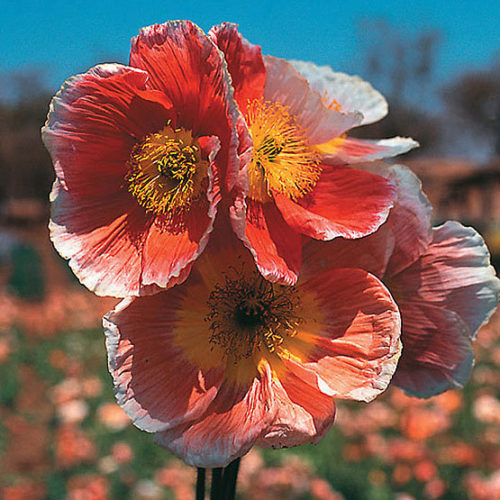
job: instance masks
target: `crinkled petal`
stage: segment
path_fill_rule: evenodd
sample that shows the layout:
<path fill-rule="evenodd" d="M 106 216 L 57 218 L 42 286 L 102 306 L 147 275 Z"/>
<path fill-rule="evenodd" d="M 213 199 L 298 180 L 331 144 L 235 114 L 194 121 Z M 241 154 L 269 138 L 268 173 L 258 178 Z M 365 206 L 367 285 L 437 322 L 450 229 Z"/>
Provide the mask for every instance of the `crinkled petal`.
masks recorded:
<path fill-rule="evenodd" d="M 203 417 L 195 422 L 155 434 L 155 442 L 165 447 L 190 465 L 198 467 L 224 467 L 236 458 L 246 454 L 255 443 L 260 435 L 274 418 L 276 410 L 271 383 L 271 374 L 268 366 L 260 375 L 247 385 L 240 386 L 226 383 L 220 388 L 217 396 Z"/>
<path fill-rule="evenodd" d="M 247 199 L 248 206 L 247 211 L 246 225 L 233 226 L 236 232 L 253 255 L 257 266 L 264 277 L 270 281 L 293 285 L 297 280 L 301 262 L 301 235 L 289 227 L 273 203 L 262 203 L 251 199 Z M 245 234 L 241 233 L 244 226 Z"/>
<path fill-rule="evenodd" d="M 201 253 L 205 247 L 212 229 L 220 196 L 218 184 L 213 181 L 214 157 L 219 149 L 218 139 L 213 137 L 202 141 L 204 153 L 209 161 L 209 184 L 206 195 L 195 201 L 184 217 L 183 224 L 175 228 L 156 217 L 146 213 L 126 190 L 121 189 L 103 196 L 76 197 L 62 187 L 61 181 L 56 181 L 50 198 L 53 203 L 51 220 L 49 225 L 52 242 L 63 258 L 69 259 L 69 265 L 82 283 L 97 294 L 119 297 L 144 295 L 157 292 L 159 288 L 171 286 L 184 280 L 192 263 Z"/>
<path fill-rule="evenodd" d="M 499 299 L 499 281 L 490 263 L 489 252 L 481 236 L 472 228 L 464 227 L 459 222 L 449 221 L 433 230 L 433 239 L 427 250 L 415 264 L 393 278 L 398 287 L 398 292 L 405 298 L 417 294 L 420 299 L 442 308 L 456 312 L 467 325 L 471 335 L 475 335 L 479 327 L 487 321 L 497 306 Z"/>
<path fill-rule="evenodd" d="M 300 288 L 313 296 L 314 302 L 320 311 L 321 317 L 313 318 L 321 331 L 313 335 L 311 341 L 314 347 L 304 364 L 308 369 L 316 373 L 319 380 L 323 381 L 331 391 L 330 395 L 365 401 L 370 401 L 386 389 L 396 368 L 400 353 L 400 340 L 401 324 L 398 308 L 385 286 L 374 276 L 360 269 L 334 269 L 323 273 L 301 284 Z M 307 317 L 305 324 L 299 328 L 308 331 Z"/>
<path fill-rule="evenodd" d="M 347 167 L 339 166 L 334 167 L 323 165 L 323 171 L 319 180 L 312 192 L 297 203 L 294 202 L 284 195 L 274 194 L 275 201 L 283 217 L 290 226 L 297 231 L 315 239 L 330 240 L 340 236 L 346 238 L 359 238 L 372 233 L 385 221 L 393 204 L 394 194 L 394 188 L 391 182 L 377 175 Z"/>
<path fill-rule="evenodd" d="M 395 156 L 405 153 L 418 146 L 419 143 L 410 138 L 396 137 L 389 139 L 373 140 L 359 139 L 345 136 L 341 136 L 323 144 L 320 144 L 315 147 L 316 151 L 320 154 L 323 162 L 333 164 L 345 163 L 350 164 L 372 161 Z"/>
<path fill-rule="evenodd" d="M 319 94 L 311 90 L 307 82 L 287 61 L 270 56 L 264 56 L 267 75 L 264 97 L 265 101 L 278 102 L 290 108 L 290 114 L 296 117 L 298 124 L 307 131 L 307 136 L 310 144 L 321 144 L 339 136 L 349 129 L 361 123 L 362 117 L 361 113 L 345 113 L 330 109 L 324 104 Z"/>
<path fill-rule="evenodd" d="M 80 198 L 75 197 L 63 188 L 60 181 L 56 180 L 51 194 L 52 212 L 49 226 L 51 240 L 62 257 L 69 260 L 69 265 L 77 277 L 85 286 L 99 295 L 108 295 L 116 297 L 139 294 L 141 287 L 141 253 L 140 249 L 144 242 L 145 234 L 150 223 L 149 219 L 139 205 L 125 193 L 119 192 L 113 196 Z"/>
<path fill-rule="evenodd" d="M 266 72 L 260 46 L 249 43 L 238 31 L 238 25 L 230 23 L 221 23 L 223 24 L 212 27 L 208 35 L 224 54 L 234 90 L 234 96 L 239 107 L 244 114 L 250 100 L 263 98 L 266 79 Z"/>
<path fill-rule="evenodd" d="M 307 382 L 308 378 L 318 379 L 315 373 L 295 362 L 283 376 L 273 381 L 273 391 L 276 402 L 277 412 L 273 421 L 258 440 L 257 444 L 264 447 L 279 448 L 296 446 L 308 443 L 318 443 L 331 426 L 335 416 L 335 403 L 332 396 L 321 391 L 317 384 Z M 303 375 L 308 372 L 308 376 Z"/>
<path fill-rule="evenodd" d="M 126 163 L 133 145 L 146 135 L 163 127 L 171 115 L 171 103 L 162 93 L 146 88 L 147 74 L 143 71 L 116 64 L 105 64 L 94 67 L 86 73 L 72 77 L 66 81 L 51 102 L 47 121 L 42 131 L 42 138 L 52 158 L 57 176 L 74 197 L 101 196 L 112 196 L 121 188 L 127 169 Z"/>
<path fill-rule="evenodd" d="M 145 70 L 149 77 L 148 83 L 154 88 L 162 91 L 171 102 L 176 113 L 175 124 L 193 131 L 193 136 L 217 136 L 221 144 L 221 150 L 217 158 L 218 168 L 221 174 L 221 181 L 227 190 L 231 190 L 239 171 L 239 162 L 237 156 L 238 141 L 236 131 L 236 124 L 238 113 L 234 100 L 230 77 L 222 54 L 208 37 L 194 24 L 188 21 L 171 21 L 160 25 L 156 24 L 141 29 L 139 35 L 133 39 L 130 55 L 130 65 Z"/>
<path fill-rule="evenodd" d="M 327 105 L 336 104 L 340 105 L 341 110 L 347 112 L 359 112 L 363 114 L 363 118 L 360 125 L 364 125 L 378 121 L 385 117 L 388 112 L 388 106 L 385 98 L 368 83 L 357 76 L 353 76 L 338 72 L 334 72 L 329 66 L 318 66 L 311 62 L 306 62 L 294 60 L 290 62 L 307 80 L 311 88 L 319 93 L 323 98 Z"/>
<path fill-rule="evenodd" d="M 372 163 L 360 166 L 368 171 L 382 176 L 393 182 L 396 190 L 396 200 L 385 223 L 373 234 L 365 238 L 354 240 L 337 239 L 329 244 L 312 241 L 303 248 L 303 260 L 308 264 L 302 269 L 308 276 L 320 272 L 327 267 L 359 267 L 379 277 L 390 276 L 411 265 L 426 251 L 431 239 L 431 218 L 432 208 L 421 188 L 421 184 L 417 177 L 406 167 L 399 165 L 392 166 L 382 163 Z"/>
<path fill-rule="evenodd" d="M 402 331 L 403 353 L 393 379 L 394 384 L 413 396 L 427 398 L 453 388 L 461 388 L 467 381 L 474 363 L 474 354 L 470 332 L 467 326 L 456 313 L 425 302 L 416 298 L 399 302 L 402 318 Z"/>
<path fill-rule="evenodd" d="M 207 245 L 209 236 L 212 231 L 220 197 L 219 185 L 214 180 L 214 172 L 215 168 L 214 159 L 220 148 L 219 140 L 215 137 L 210 137 L 200 141 L 200 145 L 209 161 L 208 177 L 209 183 L 206 196 L 194 201 L 189 211 L 184 217 L 183 226 L 172 230 L 168 225 L 163 225 L 161 220 L 157 219 L 150 227 L 142 250 L 143 254 L 141 282 L 144 286 L 153 285 L 163 288 L 171 285 L 176 278 L 198 257 Z"/>
<path fill-rule="evenodd" d="M 209 370 L 204 372 L 185 357 L 181 348 L 175 343 L 173 334 L 178 322 L 176 309 L 182 297 L 182 290 L 178 287 L 164 293 L 137 299 L 126 298 L 115 310 L 107 314 L 103 320 L 105 330 L 109 369 L 115 383 L 115 394 L 118 402 L 137 427 L 150 432 L 162 431 L 194 420 L 205 412 L 216 396 L 222 377 L 222 370 Z"/>

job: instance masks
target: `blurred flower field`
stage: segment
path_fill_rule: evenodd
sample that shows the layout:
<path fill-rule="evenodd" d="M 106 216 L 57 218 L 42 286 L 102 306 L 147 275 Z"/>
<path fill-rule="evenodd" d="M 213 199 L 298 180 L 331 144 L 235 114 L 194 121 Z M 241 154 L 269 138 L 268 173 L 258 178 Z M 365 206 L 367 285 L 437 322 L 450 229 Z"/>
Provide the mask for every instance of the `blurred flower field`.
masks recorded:
<path fill-rule="evenodd" d="M 5 500 L 24 499 L 185 499 L 193 498 L 195 471 L 153 444 L 151 436 L 134 428 L 114 400 L 105 358 L 104 337 L 100 326 L 101 316 L 118 301 L 111 299 L 99 299 L 72 280 L 64 265 L 47 249 L 48 258 L 39 256 L 44 252 L 28 244 L 13 244 L 0 258 L 0 496 Z M 480 332 L 476 345 L 477 362 L 471 380 L 464 390 L 452 391 L 425 401 L 407 397 L 394 387 L 369 405 L 338 402 L 336 423 L 320 445 L 280 451 L 255 449 L 243 458 L 238 486 L 239 499 L 359 499 L 363 500 L 460 499 L 493 500 L 500 497 L 500 340 L 500 316 L 498 312 Z"/>

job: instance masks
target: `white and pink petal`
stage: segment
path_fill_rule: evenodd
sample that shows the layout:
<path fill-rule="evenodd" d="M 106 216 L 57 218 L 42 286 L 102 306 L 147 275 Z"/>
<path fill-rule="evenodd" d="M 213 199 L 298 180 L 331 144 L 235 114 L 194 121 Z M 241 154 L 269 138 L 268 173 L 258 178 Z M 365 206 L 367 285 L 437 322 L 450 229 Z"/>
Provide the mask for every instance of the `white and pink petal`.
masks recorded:
<path fill-rule="evenodd" d="M 364 125 L 378 121 L 385 117 L 388 112 L 388 105 L 384 97 L 367 82 L 358 77 L 339 72 L 335 72 L 328 66 L 318 66 L 311 62 L 306 62 L 294 60 L 289 62 L 306 78 L 311 88 L 321 95 L 326 105 L 338 105 L 343 112 L 362 112 L 363 118 L 360 125 Z"/>
<path fill-rule="evenodd" d="M 257 377 L 245 385 L 236 385 L 229 382 L 224 383 L 220 388 L 216 398 L 207 410 L 203 417 L 194 422 L 155 434 L 155 442 L 166 448 L 192 466 L 205 468 L 224 467 L 237 458 L 247 453 L 255 444 L 261 434 L 275 418 L 276 406 L 271 385 L 272 376 L 268 365 Z"/>
<path fill-rule="evenodd" d="M 321 156 L 323 162 L 331 164 L 350 164 L 373 161 L 396 156 L 407 152 L 419 146 L 419 143 L 410 138 L 396 137 L 388 139 L 374 140 L 361 139 L 345 136 L 341 136 L 328 142 L 316 145 L 315 149 Z"/>
<path fill-rule="evenodd" d="M 306 130 L 308 140 L 311 145 L 324 143 L 339 136 L 351 128 L 360 124 L 362 119 L 362 114 L 354 112 L 342 112 L 330 109 L 324 104 L 319 94 L 312 91 L 304 77 L 299 73 L 285 60 L 266 55 L 264 59 L 267 75 L 264 97 L 264 101 L 276 102 L 288 107 L 290 114 L 294 116 L 301 127 Z"/>

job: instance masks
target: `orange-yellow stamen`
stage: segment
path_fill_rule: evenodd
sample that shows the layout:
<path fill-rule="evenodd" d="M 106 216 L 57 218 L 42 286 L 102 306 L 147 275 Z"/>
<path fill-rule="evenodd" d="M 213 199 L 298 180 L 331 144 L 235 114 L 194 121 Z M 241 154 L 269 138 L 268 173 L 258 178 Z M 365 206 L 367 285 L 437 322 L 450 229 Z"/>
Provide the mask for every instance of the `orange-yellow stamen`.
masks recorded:
<path fill-rule="evenodd" d="M 329 94 L 325 91 L 322 97 L 323 102 L 327 108 L 336 111 L 342 111 L 342 107 L 340 103 L 335 99 L 331 99 L 328 95 Z"/>
<path fill-rule="evenodd" d="M 246 117 L 253 139 L 254 145 L 251 162 L 249 166 L 249 197 L 262 202 L 270 201 L 272 191 L 288 196 L 295 201 L 299 199 L 312 190 L 319 178 L 321 171 L 317 154 L 309 145 L 306 132 L 297 122 L 294 116 L 290 114 L 289 107 L 276 103 L 271 103 L 257 99 L 249 103 Z"/>
<path fill-rule="evenodd" d="M 193 138 L 191 132 L 181 128 L 173 129 L 169 124 L 162 129 L 149 135 L 141 142 L 135 145 L 130 155 L 128 162 L 129 169 L 125 178 L 128 184 L 128 189 L 135 197 L 140 205 L 147 211 L 159 215 L 164 215 L 170 219 L 180 217 L 190 208 L 191 204 L 201 193 L 201 184 L 207 173 L 207 162 L 201 159 L 200 149 L 197 140 Z"/>

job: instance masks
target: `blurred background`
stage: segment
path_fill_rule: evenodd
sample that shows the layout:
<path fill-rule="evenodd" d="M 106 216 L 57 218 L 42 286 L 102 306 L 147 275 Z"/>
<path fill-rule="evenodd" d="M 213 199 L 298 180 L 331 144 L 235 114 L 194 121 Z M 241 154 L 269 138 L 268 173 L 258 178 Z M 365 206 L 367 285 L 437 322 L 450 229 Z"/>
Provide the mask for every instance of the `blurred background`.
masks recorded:
<path fill-rule="evenodd" d="M 224 3 L 184 1 L 172 6 L 165 2 L 88 2 L 10 2 L 2 8 L 0 90 L 0 496 L 6 499 L 192 499 L 195 472 L 152 444 L 151 436 L 134 428 L 113 399 L 111 379 L 107 371 L 100 317 L 118 301 L 95 297 L 81 286 L 48 242 L 48 195 L 54 176 L 52 165 L 39 137 L 50 99 L 65 79 L 100 62 L 127 63 L 129 40 L 143 26 L 172 19 L 191 19 L 205 30 L 222 21 L 238 22 L 244 36 L 275 56 L 330 65 L 334 70 L 360 75 L 386 96 L 391 110 L 383 121 L 357 130 L 356 135 L 373 138 L 412 136 L 422 147 L 397 160 L 416 171 L 433 206 L 436 224 L 451 218 L 476 227 L 485 237 L 498 270 L 500 260 L 500 3 L 422 0 L 414 5 L 393 1 L 314 2 L 294 1 Z M 339 403 L 336 424 L 319 445 L 279 451 L 253 450 L 242 462 L 239 484 L 240 498 L 361 500 L 462 499 L 493 500 L 500 497 L 500 340 L 500 314 L 481 330 L 476 345 L 477 359 L 472 378 L 463 391 L 452 391 L 424 402 L 392 388 L 370 405 Z"/>

